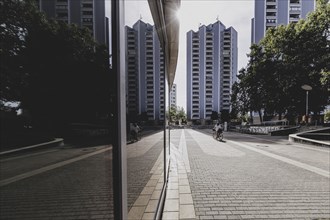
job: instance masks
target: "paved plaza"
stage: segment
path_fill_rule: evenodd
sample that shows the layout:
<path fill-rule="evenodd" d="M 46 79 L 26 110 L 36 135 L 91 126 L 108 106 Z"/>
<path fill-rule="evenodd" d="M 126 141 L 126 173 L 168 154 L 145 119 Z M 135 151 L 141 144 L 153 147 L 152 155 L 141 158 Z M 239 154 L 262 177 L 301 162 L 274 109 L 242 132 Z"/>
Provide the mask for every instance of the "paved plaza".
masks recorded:
<path fill-rule="evenodd" d="M 171 158 L 177 161 L 177 167 L 171 167 L 170 180 L 179 177 L 179 186 L 181 173 L 187 170 L 188 183 L 193 202 L 190 209 L 196 212 L 186 217 L 182 209 L 170 209 L 165 206 L 164 219 L 330 219 L 330 192 L 329 171 L 330 167 L 329 148 L 303 145 L 289 143 L 286 139 L 268 136 L 254 136 L 225 132 L 225 141 L 221 142 L 212 139 L 210 131 L 206 130 L 200 131 L 186 129 L 171 131 L 172 142 L 179 155 Z M 178 206 L 181 207 L 181 195 L 179 190 Z M 174 203 L 170 199 L 166 199 L 168 206 Z M 188 161 L 183 158 L 189 157 Z M 181 138 L 185 139 L 184 144 Z"/>
<path fill-rule="evenodd" d="M 229 132 L 225 132 L 224 142 L 213 139 L 211 130 L 175 129 L 170 132 L 171 159 L 169 179 L 163 215 L 163 219 L 173 220 L 182 219 L 330 219 L 330 148 L 291 143 L 284 137 L 275 137 L 264 135 L 251 135 Z M 81 147 L 67 146 L 1 159 L 0 204 L 0 219 L 56 219 L 60 220 L 73 219 L 113 219 L 112 163 L 112 147 L 107 145 L 90 147 Z M 140 141 L 127 145 L 128 197 L 129 219 L 153 219 L 163 184 L 163 133 L 159 132 L 145 137 Z"/>

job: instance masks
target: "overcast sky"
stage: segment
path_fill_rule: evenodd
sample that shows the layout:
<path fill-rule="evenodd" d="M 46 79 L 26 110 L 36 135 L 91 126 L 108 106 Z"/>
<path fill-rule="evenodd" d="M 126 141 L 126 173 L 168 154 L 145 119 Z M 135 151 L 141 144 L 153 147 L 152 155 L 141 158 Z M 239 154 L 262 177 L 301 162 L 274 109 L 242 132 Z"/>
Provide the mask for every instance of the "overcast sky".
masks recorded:
<path fill-rule="evenodd" d="M 247 65 L 247 58 L 246 54 L 248 53 L 251 39 L 251 19 L 254 15 L 254 0 L 213 0 L 209 1 L 205 0 L 181 0 L 181 8 L 178 14 L 180 21 L 180 32 L 179 53 L 178 64 L 176 73 L 175 82 L 177 85 L 177 105 L 186 108 L 186 33 L 191 30 L 197 31 L 200 23 L 206 25 L 216 22 L 217 17 L 227 28 L 231 26 L 238 32 L 238 70 Z M 125 23 L 131 27 L 140 17 L 145 22 L 153 24 L 148 5 L 146 0 L 132 0 L 125 2 Z"/>

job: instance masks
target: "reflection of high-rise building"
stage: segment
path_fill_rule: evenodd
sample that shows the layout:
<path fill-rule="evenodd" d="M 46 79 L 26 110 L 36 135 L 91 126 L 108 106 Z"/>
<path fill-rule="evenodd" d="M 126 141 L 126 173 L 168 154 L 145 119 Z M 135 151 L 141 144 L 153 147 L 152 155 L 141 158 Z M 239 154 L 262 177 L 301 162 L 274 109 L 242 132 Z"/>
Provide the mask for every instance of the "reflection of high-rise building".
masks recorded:
<path fill-rule="evenodd" d="M 258 43 L 265 35 L 267 29 L 283 24 L 285 25 L 291 22 L 297 23 L 301 18 L 305 18 L 307 14 L 315 9 L 315 0 L 255 0 L 255 8 L 254 17 L 251 22 L 251 26 L 252 30 L 251 39 L 252 43 Z"/>
<path fill-rule="evenodd" d="M 177 105 L 177 98 L 176 100 L 177 96 L 177 89 L 176 84 L 173 84 L 170 92 L 170 106 L 172 107 L 176 107 Z"/>
<path fill-rule="evenodd" d="M 230 103 L 231 85 L 236 81 L 237 67 L 237 33 L 235 29 L 231 27 L 226 29 L 226 28 L 219 20 L 213 24 L 200 26 L 198 32 L 190 31 L 187 34 L 187 113 L 188 119 L 210 119 L 212 111 L 220 112 L 222 110 L 226 110 L 230 111 L 231 106 Z"/>
<path fill-rule="evenodd" d="M 90 30 L 95 40 L 99 43 L 107 44 L 108 33 L 107 32 L 107 20 L 105 14 L 105 0 L 37 0 L 37 5 L 41 11 L 45 12 L 48 17 L 53 18 L 59 21 L 63 21 L 69 24 L 76 24 L 81 27 L 85 27 Z"/>
<path fill-rule="evenodd" d="M 165 86 L 164 79 L 164 55 L 160 45 L 157 33 L 154 26 L 139 20 L 131 27 L 126 26 L 126 49 L 127 53 L 126 56 L 127 64 L 126 68 L 127 86 L 126 84 L 127 92 L 127 107 L 128 115 L 133 118 L 141 114 L 146 113 L 149 120 L 164 120 L 164 109 L 165 99 L 164 92 Z"/>

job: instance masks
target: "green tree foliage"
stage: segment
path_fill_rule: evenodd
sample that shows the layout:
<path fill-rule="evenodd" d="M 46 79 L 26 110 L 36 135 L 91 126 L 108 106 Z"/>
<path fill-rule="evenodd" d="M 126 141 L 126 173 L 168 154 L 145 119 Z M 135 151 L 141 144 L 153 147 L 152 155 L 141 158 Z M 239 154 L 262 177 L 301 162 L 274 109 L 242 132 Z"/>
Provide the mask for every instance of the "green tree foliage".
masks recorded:
<path fill-rule="evenodd" d="M 246 69 L 242 68 L 239 72 L 238 78 L 240 82 L 235 82 L 232 87 L 232 92 L 231 99 L 232 107 L 231 118 L 233 119 L 237 117 L 239 115 L 244 115 L 249 111 L 250 107 L 250 100 L 247 92 L 247 88 L 248 88 L 245 84 L 244 79 L 248 77 L 246 77 L 247 73 Z"/>
<path fill-rule="evenodd" d="M 329 123 L 330 121 L 330 111 L 327 111 L 324 116 L 324 121 Z"/>
<path fill-rule="evenodd" d="M 177 119 L 177 107 L 175 106 L 170 106 L 169 113 L 169 121 L 171 122 L 175 122 Z"/>
<path fill-rule="evenodd" d="M 183 107 L 173 106 L 171 106 L 169 112 L 169 116 L 170 116 L 169 118 L 170 122 L 186 121 L 187 117 L 186 118 L 186 114 Z"/>
<path fill-rule="evenodd" d="M 46 19 L 46 17 L 35 8 L 33 1 L 6 0 L 1 3 L 1 42 L 5 45 L 1 45 L 1 99 L 5 101 L 18 101 L 22 103 L 22 108 L 30 111 L 35 126 L 44 127 L 60 128 L 70 122 L 95 120 L 99 116 L 108 114 L 110 96 L 108 52 L 105 46 L 96 44 L 87 29 L 81 29 L 74 25 L 68 25 L 64 23 Z"/>
<path fill-rule="evenodd" d="M 289 116 L 294 116 L 299 114 L 303 114 L 305 102 L 305 91 L 301 90 L 301 85 L 308 84 L 314 89 L 310 92 L 310 110 L 314 112 L 318 112 L 322 110 L 327 103 L 328 93 L 328 76 L 330 61 L 330 4 L 325 0 L 320 0 L 315 11 L 309 14 L 306 20 L 300 20 L 297 24 L 291 23 L 285 26 L 279 26 L 268 30 L 264 39 L 257 45 L 252 45 L 249 57 L 249 62 L 246 68 L 239 76 L 239 83 L 233 87 L 233 99 L 234 103 L 244 103 L 244 108 L 239 110 L 244 114 L 246 110 L 255 111 L 265 110 L 266 114 L 271 114 L 278 113 L 280 116 L 285 113 Z"/>
<path fill-rule="evenodd" d="M 219 119 L 219 115 L 218 112 L 214 111 L 212 111 L 211 116 L 211 120 L 218 120 Z"/>
<path fill-rule="evenodd" d="M 186 121 L 187 119 L 186 113 L 183 107 L 178 107 L 177 110 L 177 119 L 182 121 Z"/>

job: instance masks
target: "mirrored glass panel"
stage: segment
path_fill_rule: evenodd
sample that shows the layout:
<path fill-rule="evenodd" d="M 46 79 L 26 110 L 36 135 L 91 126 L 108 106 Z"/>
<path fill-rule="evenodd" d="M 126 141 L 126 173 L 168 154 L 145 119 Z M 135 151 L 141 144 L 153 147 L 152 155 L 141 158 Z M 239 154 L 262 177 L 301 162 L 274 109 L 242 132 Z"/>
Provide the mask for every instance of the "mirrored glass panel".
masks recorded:
<path fill-rule="evenodd" d="M 109 67 L 109 54 L 105 28 L 107 2 L 103 0 L 38 0 L 34 1 L 4 1 L 1 5 L 5 21 L 0 21 L 1 33 L 12 33 L 2 35 L 1 44 L 6 50 L 1 50 L 1 87 L 0 110 L 1 135 L 0 156 L 0 219 L 113 219 L 112 144 L 111 135 L 114 115 L 112 99 L 115 95 L 111 69 Z"/>
<path fill-rule="evenodd" d="M 140 1 L 125 1 L 125 12 L 126 78 L 126 104 L 127 148 L 127 178 L 128 218 L 140 219 L 141 217 L 148 218 L 155 216 L 164 184 L 164 132 L 165 110 L 165 99 L 166 95 L 165 86 L 165 66 L 164 53 L 159 40 L 152 18 L 147 0 Z"/>
<path fill-rule="evenodd" d="M 166 119 L 165 124 L 166 122 L 165 131 L 165 148 L 166 148 L 165 152 L 166 154 L 165 161 L 166 173 L 165 171 L 166 177 L 167 179 L 168 177 L 169 170 L 168 169 L 170 161 L 171 142 L 171 126 L 170 119 L 173 113 L 170 108 L 170 99 L 169 86 L 168 81 L 166 76 L 166 82 L 165 86 L 167 94 L 166 97 L 166 103 L 165 107 L 166 111 Z"/>

